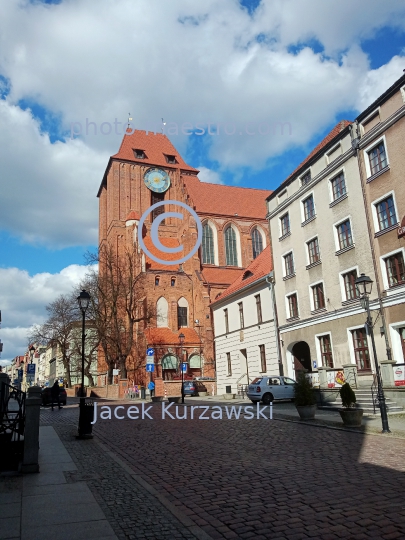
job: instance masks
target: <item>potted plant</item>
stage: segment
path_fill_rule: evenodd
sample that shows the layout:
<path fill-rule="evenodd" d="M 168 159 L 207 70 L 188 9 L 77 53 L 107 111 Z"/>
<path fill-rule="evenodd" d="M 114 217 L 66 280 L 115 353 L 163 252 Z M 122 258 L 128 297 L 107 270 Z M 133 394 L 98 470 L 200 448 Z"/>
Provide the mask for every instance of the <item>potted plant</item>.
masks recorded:
<path fill-rule="evenodd" d="M 339 412 L 345 426 L 350 427 L 360 427 L 362 423 L 363 409 L 356 408 L 356 397 L 354 392 L 349 383 L 345 383 L 340 389 L 339 391 L 343 407 Z"/>
<path fill-rule="evenodd" d="M 316 411 L 316 398 L 313 391 L 312 386 L 310 382 L 303 371 L 298 373 L 297 380 L 294 387 L 295 404 L 301 420 L 310 420 L 314 419 Z"/>

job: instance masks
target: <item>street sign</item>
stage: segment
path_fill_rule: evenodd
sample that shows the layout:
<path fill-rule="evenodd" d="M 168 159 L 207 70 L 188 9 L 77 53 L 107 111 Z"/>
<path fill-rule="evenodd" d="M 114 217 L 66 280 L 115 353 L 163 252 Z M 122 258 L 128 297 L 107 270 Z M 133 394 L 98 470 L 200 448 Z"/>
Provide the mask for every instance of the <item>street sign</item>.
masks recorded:
<path fill-rule="evenodd" d="M 35 372 L 36 364 L 27 364 L 27 375 L 35 376 Z"/>
<path fill-rule="evenodd" d="M 146 352 L 147 356 L 154 356 L 154 352 L 155 352 L 153 348 L 148 348 Z"/>
<path fill-rule="evenodd" d="M 155 357 L 153 356 L 146 356 L 146 363 L 149 364 L 153 364 L 155 361 Z"/>
<path fill-rule="evenodd" d="M 113 369 L 113 376 L 115 376 L 119 375 L 119 369 Z"/>
<path fill-rule="evenodd" d="M 154 364 L 146 364 L 146 372 L 154 372 L 154 368 L 155 368 Z"/>
<path fill-rule="evenodd" d="M 184 372 L 188 371 L 187 370 L 187 363 L 182 363 L 181 366 L 181 370 Z"/>

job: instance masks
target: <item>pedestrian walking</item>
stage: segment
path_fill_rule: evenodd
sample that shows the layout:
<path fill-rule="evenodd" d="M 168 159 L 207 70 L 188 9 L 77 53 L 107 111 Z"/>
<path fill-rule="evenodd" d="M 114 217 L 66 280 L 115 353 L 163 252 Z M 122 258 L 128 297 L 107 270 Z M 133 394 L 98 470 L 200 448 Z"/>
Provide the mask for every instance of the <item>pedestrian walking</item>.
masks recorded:
<path fill-rule="evenodd" d="M 58 380 L 55 380 L 54 384 L 51 389 L 51 406 L 53 411 L 54 409 L 54 402 L 57 402 L 59 410 L 60 408 L 61 410 L 60 399 L 60 389 Z"/>
<path fill-rule="evenodd" d="M 155 384 L 153 381 L 150 381 L 148 384 L 148 390 L 149 388 L 151 399 L 154 396 Z"/>

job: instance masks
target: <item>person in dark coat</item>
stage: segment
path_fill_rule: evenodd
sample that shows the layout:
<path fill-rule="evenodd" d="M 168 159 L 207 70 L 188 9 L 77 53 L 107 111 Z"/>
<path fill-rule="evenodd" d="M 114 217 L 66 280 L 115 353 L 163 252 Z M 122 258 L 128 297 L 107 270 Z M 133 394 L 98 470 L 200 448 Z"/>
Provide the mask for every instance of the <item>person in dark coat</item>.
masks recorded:
<path fill-rule="evenodd" d="M 54 384 L 51 389 L 51 402 L 52 410 L 54 410 L 54 402 L 57 402 L 59 410 L 60 408 L 61 410 L 60 399 L 60 389 L 58 380 L 55 380 Z"/>

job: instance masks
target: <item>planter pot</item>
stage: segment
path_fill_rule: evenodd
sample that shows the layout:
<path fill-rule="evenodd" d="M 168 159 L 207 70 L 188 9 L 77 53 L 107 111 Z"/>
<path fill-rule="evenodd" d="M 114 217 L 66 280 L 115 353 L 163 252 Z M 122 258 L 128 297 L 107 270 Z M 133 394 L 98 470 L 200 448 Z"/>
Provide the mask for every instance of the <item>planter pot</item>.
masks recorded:
<path fill-rule="evenodd" d="M 297 406 L 296 404 L 296 408 L 299 414 L 301 420 L 311 420 L 315 418 L 315 414 L 317 409 L 317 405 L 303 406 Z"/>
<path fill-rule="evenodd" d="M 222 395 L 225 400 L 234 399 L 235 399 L 235 395 L 237 394 L 230 393 L 226 393 Z"/>
<path fill-rule="evenodd" d="M 169 404 L 170 403 L 179 403 L 181 399 L 181 396 L 171 396 L 173 397 L 168 397 Z"/>
<path fill-rule="evenodd" d="M 198 394 L 200 397 L 206 397 L 208 394 L 208 392 L 206 391 L 199 391 Z"/>
<path fill-rule="evenodd" d="M 162 396 L 155 396 L 153 397 L 152 398 L 152 402 L 160 402 L 164 401 L 164 397 Z"/>
<path fill-rule="evenodd" d="M 361 427 L 362 423 L 363 411 L 362 409 L 353 408 L 351 409 L 339 409 L 340 415 L 345 426 L 350 427 Z"/>

